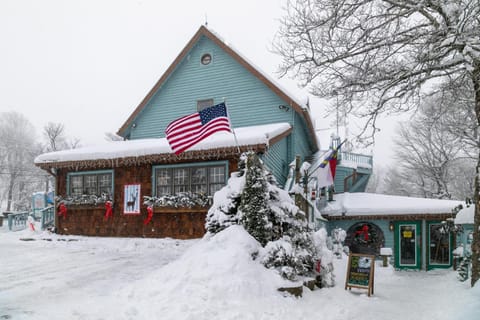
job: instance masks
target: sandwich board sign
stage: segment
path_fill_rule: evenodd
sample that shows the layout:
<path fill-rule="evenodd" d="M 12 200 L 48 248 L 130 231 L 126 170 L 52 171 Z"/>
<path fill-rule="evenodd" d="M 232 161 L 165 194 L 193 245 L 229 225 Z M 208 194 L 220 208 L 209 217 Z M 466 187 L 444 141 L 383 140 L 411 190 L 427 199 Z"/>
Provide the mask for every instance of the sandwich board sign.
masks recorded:
<path fill-rule="evenodd" d="M 366 254 L 356 254 L 350 253 L 348 261 L 347 272 L 345 286 L 345 291 L 348 287 L 350 291 L 352 287 L 356 288 L 367 289 L 368 291 L 368 296 L 374 293 L 374 274 L 375 256 Z"/>

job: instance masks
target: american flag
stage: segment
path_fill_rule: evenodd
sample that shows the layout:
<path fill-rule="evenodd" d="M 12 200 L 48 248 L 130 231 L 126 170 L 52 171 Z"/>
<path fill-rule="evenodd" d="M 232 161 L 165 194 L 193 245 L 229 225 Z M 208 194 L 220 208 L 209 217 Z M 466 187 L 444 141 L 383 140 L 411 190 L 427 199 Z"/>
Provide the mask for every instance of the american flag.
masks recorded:
<path fill-rule="evenodd" d="M 231 128 L 225 103 L 221 103 L 202 110 L 196 113 L 182 117 L 170 123 L 165 130 L 167 139 L 171 147 L 175 154 L 179 154 L 206 138 L 215 133 L 221 131 L 231 132 Z"/>

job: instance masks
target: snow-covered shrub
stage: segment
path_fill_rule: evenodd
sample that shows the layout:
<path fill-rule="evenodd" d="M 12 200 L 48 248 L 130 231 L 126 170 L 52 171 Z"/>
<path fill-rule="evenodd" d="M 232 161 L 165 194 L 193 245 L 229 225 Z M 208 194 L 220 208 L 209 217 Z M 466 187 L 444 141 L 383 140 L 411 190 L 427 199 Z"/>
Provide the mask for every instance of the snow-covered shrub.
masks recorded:
<path fill-rule="evenodd" d="M 341 259 L 344 251 L 344 242 L 347 236 L 346 231 L 340 228 L 334 228 L 331 232 L 331 238 L 330 236 L 332 248 L 331 249 L 337 258 Z"/>
<path fill-rule="evenodd" d="M 328 235 L 326 229 L 322 228 L 314 233 L 313 238 L 317 256 L 321 263 L 319 275 L 321 283 L 321 287 L 331 287 L 335 285 L 335 276 L 333 272 L 333 259 L 334 253 L 327 247 L 327 241 Z"/>
<path fill-rule="evenodd" d="M 234 224 L 239 224 L 263 246 L 265 250 L 254 256 L 268 268 L 276 269 L 285 278 L 291 280 L 298 279 L 299 276 L 313 276 L 313 270 L 315 262 L 318 258 L 317 245 L 314 244 L 313 233 L 308 224 L 305 213 L 296 206 L 293 200 L 285 190 L 279 188 L 273 176 L 264 166 L 262 162 L 255 153 L 249 152 L 242 155 L 239 164 L 239 172 L 232 173 L 227 185 L 215 194 L 213 204 L 207 215 L 206 228 L 209 235 L 215 234 Z M 326 248 L 325 238 L 323 244 Z"/>

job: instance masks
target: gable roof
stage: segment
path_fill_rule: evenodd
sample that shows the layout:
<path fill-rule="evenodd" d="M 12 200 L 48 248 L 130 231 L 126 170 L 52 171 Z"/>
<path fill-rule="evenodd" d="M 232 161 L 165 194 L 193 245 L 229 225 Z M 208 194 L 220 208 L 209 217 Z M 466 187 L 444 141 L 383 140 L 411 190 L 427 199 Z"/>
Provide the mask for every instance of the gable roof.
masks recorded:
<path fill-rule="evenodd" d="M 120 128 L 116 134 L 122 136 L 154 95 L 163 85 L 181 62 L 203 35 L 213 42 L 263 83 L 283 100 L 289 103 L 292 108 L 304 119 L 311 137 L 314 143 L 314 152 L 318 149 L 317 139 L 313 123 L 307 108 L 302 107 L 300 103 L 290 95 L 264 73 L 257 68 L 250 62 L 230 46 L 228 45 L 215 34 L 204 26 L 202 25 L 161 77 L 132 113 L 126 121 Z"/>

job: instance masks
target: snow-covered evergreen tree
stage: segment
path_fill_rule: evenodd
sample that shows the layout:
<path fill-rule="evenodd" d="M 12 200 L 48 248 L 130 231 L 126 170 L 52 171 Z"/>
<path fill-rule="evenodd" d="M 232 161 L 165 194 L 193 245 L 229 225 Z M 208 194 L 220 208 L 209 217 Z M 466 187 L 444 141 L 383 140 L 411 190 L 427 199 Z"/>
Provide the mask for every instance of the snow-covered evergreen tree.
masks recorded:
<path fill-rule="evenodd" d="M 286 190 L 281 189 L 277 184 L 274 177 L 265 167 L 257 155 L 252 152 L 247 152 L 241 156 L 239 164 L 239 172 L 232 173 L 227 185 L 214 195 L 214 202 L 207 215 L 206 228 L 209 235 L 215 234 L 235 224 L 240 224 L 265 248 L 258 255 L 258 260 L 267 267 L 276 269 L 285 279 L 296 280 L 300 276 L 313 276 L 313 270 L 315 261 L 329 252 L 326 245 L 326 237 L 322 238 L 319 244 L 314 241 L 314 234 L 307 222 L 305 213 L 297 206 Z M 326 264 L 322 269 L 322 280 L 324 286 L 334 285 L 331 265 Z"/>
<path fill-rule="evenodd" d="M 242 191 L 245 185 L 245 155 L 242 155 L 239 162 L 239 171 L 232 173 L 226 186 L 216 192 L 213 198 L 213 204 L 207 213 L 206 224 L 207 235 L 211 236 L 229 227 L 229 226 L 238 224 L 239 220 L 238 213 L 238 209 L 240 205 Z"/>
<path fill-rule="evenodd" d="M 252 152 L 246 153 L 246 164 L 245 185 L 241 195 L 241 200 L 239 208 L 240 223 L 244 226 L 245 230 L 264 246 L 272 239 L 272 223 L 270 219 L 272 216 L 272 212 L 269 206 L 269 195 L 267 177 L 265 170 L 258 156 Z"/>

